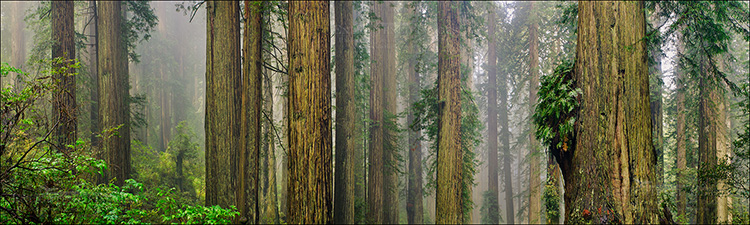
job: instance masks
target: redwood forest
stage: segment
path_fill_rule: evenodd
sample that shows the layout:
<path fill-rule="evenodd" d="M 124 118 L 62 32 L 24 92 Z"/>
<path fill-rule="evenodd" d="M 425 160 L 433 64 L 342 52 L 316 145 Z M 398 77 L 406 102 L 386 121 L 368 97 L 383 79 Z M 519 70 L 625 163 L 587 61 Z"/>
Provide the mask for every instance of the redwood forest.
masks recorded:
<path fill-rule="evenodd" d="M 361 1 L 295 0 L 273 1 L 194 0 L 174 1 L 74 1 L 0 1 L 0 224 L 615 224 L 750 224 L 750 1 L 711 1 Z"/>

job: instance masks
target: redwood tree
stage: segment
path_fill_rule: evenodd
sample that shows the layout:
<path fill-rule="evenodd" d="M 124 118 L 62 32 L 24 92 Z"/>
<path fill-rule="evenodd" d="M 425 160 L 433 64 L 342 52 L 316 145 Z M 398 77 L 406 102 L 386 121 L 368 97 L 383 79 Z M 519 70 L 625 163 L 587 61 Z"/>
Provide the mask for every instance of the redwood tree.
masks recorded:
<path fill-rule="evenodd" d="M 232 205 L 238 205 L 236 200 L 237 182 L 238 157 L 240 145 L 239 141 L 240 133 L 240 119 L 241 89 L 239 17 L 239 3 L 230 1 L 206 1 L 207 16 L 206 61 L 206 108 L 205 112 L 206 180 L 206 206 L 218 205 L 222 207 L 228 207 Z"/>
<path fill-rule="evenodd" d="M 288 127 L 287 131 L 289 144 L 288 157 L 289 182 L 287 187 L 288 199 L 288 221 L 293 224 L 328 223 L 332 222 L 332 150 L 331 107 L 330 54 L 329 1 L 289 1 L 289 21 L 288 42 L 289 60 Z"/>
<path fill-rule="evenodd" d="M 55 71 L 53 75 L 54 80 L 57 85 L 57 89 L 53 93 L 53 121 L 58 124 L 55 133 L 55 143 L 59 151 L 64 152 L 68 152 L 72 150 L 65 146 L 74 144 L 76 137 L 77 117 L 76 98 L 76 84 L 74 75 L 75 71 L 71 67 L 76 56 L 74 38 L 75 34 L 74 23 L 74 10 L 73 1 L 53 1 L 51 4 L 52 38 L 53 42 L 52 49 L 52 58 L 59 60 L 54 62 L 53 66 Z"/>
<path fill-rule="evenodd" d="M 574 125 L 575 139 L 573 146 L 553 150 L 563 172 L 565 181 L 565 213 L 566 223 L 657 223 L 657 205 L 655 165 L 656 161 L 652 139 L 649 103 L 648 71 L 646 45 L 644 40 L 646 25 L 642 2 L 578 2 L 578 37 L 573 77 L 581 91 L 578 118 Z"/>
<path fill-rule="evenodd" d="M 336 65 L 336 160 L 335 183 L 334 222 L 338 224 L 350 224 L 354 223 L 354 189 L 356 184 L 354 178 L 354 155 L 356 146 L 355 139 L 355 126 L 357 113 L 355 99 L 354 58 L 354 52 L 352 3 L 349 1 L 337 1 L 335 4 L 335 11 L 336 53 L 335 55 Z"/>
<path fill-rule="evenodd" d="M 457 224 L 463 222 L 462 172 L 463 160 L 461 145 L 461 98 L 459 32 L 459 8 L 456 2 L 440 1 L 438 5 L 438 106 L 438 150 L 437 154 L 436 215 L 435 222 L 441 224 Z"/>
<path fill-rule="evenodd" d="M 108 131 L 103 133 L 102 149 L 106 151 L 104 158 L 108 165 L 108 171 L 104 180 L 107 181 L 115 179 L 115 184 L 121 186 L 129 176 L 131 168 L 130 151 L 130 125 L 128 65 L 128 57 L 123 33 L 122 2 L 100 1 L 97 5 L 97 28 L 98 64 L 99 85 L 98 94 L 100 98 L 99 117 L 101 128 Z"/>
<path fill-rule="evenodd" d="M 499 222 L 498 184 L 498 148 L 497 95 L 497 86 L 496 65 L 497 61 L 496 50 L 496 16 L 494 4 L 492 4 L 488 10 L 488 35 L 487 72 L 488 76 L 487 87 L 487 119 L 488 123 L 487 128 L 487 151 L 488 173 L 488 185 L 489 199 L 484 199 L 491 202 L 484 204 L 488 206 L 487 218 L 491 220 L 486 222 L 495 224 Z"/>

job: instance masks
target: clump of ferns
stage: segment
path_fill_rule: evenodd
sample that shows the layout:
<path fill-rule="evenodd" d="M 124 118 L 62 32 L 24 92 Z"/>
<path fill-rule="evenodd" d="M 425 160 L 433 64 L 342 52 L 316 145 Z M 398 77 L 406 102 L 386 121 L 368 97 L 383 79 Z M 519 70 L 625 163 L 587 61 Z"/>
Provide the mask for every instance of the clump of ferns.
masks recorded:
<path fill-rule="evenodd" d="M 540 88 L 538 94 L 538 103 L 532 116 L 533 121 L 537 129 L 535 134 L 537 138 L 541 140 L 544 145 L 548 147 L 551 152 L 558 157 L 565 155 L 571 149 L 573 149 L 575 142 L 575 134 L 574 127 L 577 117 L 579 106 L 578 97 L 582 92 L 577 86 L 574 77 L 574 65 L 572 61 L 568 60 L 563 60 L 554 70 L 553 74 L 542 76 Z"/>

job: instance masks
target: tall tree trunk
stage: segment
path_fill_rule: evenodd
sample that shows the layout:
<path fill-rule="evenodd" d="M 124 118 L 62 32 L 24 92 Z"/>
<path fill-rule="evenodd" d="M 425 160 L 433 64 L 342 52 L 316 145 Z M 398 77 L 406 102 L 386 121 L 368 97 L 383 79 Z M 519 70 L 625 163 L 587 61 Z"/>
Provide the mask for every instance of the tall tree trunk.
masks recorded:
<path fill-rule="evenodd" d="M 384 88 L 383 86 L 386 73 L 386 52 L 384 48 L 388 44 L 385 35 L 385 31 L 377 25 L 375 28 L 370 30 L 371 63 L 370 66 L 370 119 L 372 124 L 370 124 L 369 153 L 368 184 L 368 223 L 380 224 L 386 222 L 385 214 L 385 176 L 384 172 L 385 168 L 385 132 L 386 126 L 384 118 Z M 371 6 L 371 12 L 377 17 L 382 19 L 385 12 L 385 5 L 390 3 L 378 2 L 373 2 Z"/>
<path fill-rule="evenodd" d="M 25 12 L 27 3 L 23 1 L 11 3 L 12 5 L 10 14 L 11 34 L 11 66 L 25 71 L 26 53 L 26 46 L 25 29 L 26 25 L 24 21 Z M 10 73 L 7 81 L 12 87 L 13 92 L 20 93 L 22 87 L 20 74 Z"/>
<path fill-rule="evenodd" d="M 438 44 L 439 48 L 438 59 L 438 135 L 436 204 L 436 224 L 455 224 L 463 222 L 462 174 L 463 158 L 460 133 L 461 123 L 461 90 L 460 73 L 459 10 L 456 2 L 438 2 Z"/>
<path fill-rule="evenodd" d="M 698 148 L 700 162 L 698 169 L 698 195 L 697 204 L 701 207 L 697 207 L 697 223 L 702 223 L 706 224 L 715 223 L 719 223 L 727 220 L 727 215 L 723 199 L 720 193 L 719 185 L 720 181 L 710 175 L 715 168 L 719 159 L 724 157 L 719 155 L 726 152 L 727 145 L 726 138 L 727 129 L 726 122 L 726 102 L 725 98 L 726 84 L 719 78 L 709 62 L 708 56 L 702 56 L 700 64 L 702 75 L 700 78 L 700 86 L 699 91 L 700 95 L 699 110 L 699 150 Z M 718 56 L 710 59 L 718 65 L 719 63 Z M 722 211 L 721 215 L 718 211 Z"/>
<path fill-rule="evenodd" d="M 657 157 L 656 172 L 656 179 L 658 187 L 662 187 L 664 182 L 663 177 L 664 168 L 663 157 L 664 150 L 663 125 L 662 92 L 661 51 L 650 52 L 649 57 L 655 62 L 649 66 L 650 85 L 649 83 L 650 91 L 650 104 L 651 120 L 653 131 L 653 140 L 655 152 Z"/>
<path fill-rule="evenodd" d="M 289 130 L 289 170 L 288 201 L 289 223 L 332 223 L 332 156 L 331 103 L 330 58 L 329 1 L 311 1 L 307 2 L 289 1 L 289 35 L 288 39 L 289 61 Z"/>
<path fill-rule="evenodd" d="M 119 186 L 123 185 L 125 180 L 129 178 L 131 168 L 130 159 L 130 123 L 128 81 L 128 60 L 126 47 L 122 35 L 122 11 L 120 2 L 100 1 L 97 5 L 97 15 L 101 16 L 97 21 L 98 70 L 99 78 L 99 92 L 100 100 L 99 117 L 102 128 L 113 131 L 102 134 L 105 138 L 102 143 L 102 147 L 107 151 L 105 159 L 109 169 L 106 180 L 115 179 L 115 184 Z"/>
<path fill-rule="evenodd" d="M 353 168 L 354 178 L 353 182 L 355 183 L 354 196 L 355 206 L 354 210 L 355 216 L 355 223 L 362 223 L 367 222 L 364 213 L 367 208 L 367 143 L 365 140 L 368 134 L 367 132 L 370 127 L 366 125 L 369 114 L 362 113 L 366 104 L 364 100 L 368 90 L 360 90 L 354 88 L 355 96 L 358 91 L 364 97 L 355 99 L 355 109 L 359 112 L 355 114 L 356 121 L 353 128 L 356 133 L 354 135 L 354 146 L 351 152 L 354 156 Z M 362 16 L 365 7 L 355 7 L 352 21 L 353 27 L 352 31 L 355 33 L 364 32 L 365 28 Z M 357 82 L 367 68 L 365 67 L 357 69 L 355 66 L 353 70 L 355 78 L 355 87 L 360 87 L 361 84 Z M 364 50 L 366 42 L 362 38 L 353 40 L 352 52 L 357 52 L 357 46 Z M 357 200 L 365 204 L 356 204 Z M 363 6 L 362 2 L 358 2 L 359 6 Z M 361 220 L 356 220 L 358 218 Z"/>
<path fill-rule="evenodd" d="M 409 224 L 423 224 L 423 208 L 422 175 L 422 161 L 421 130 L 415 130 L 409 129 L 409 148 L 408 155 L 409 159 L 408 170 L 408 186 L 406 210 Z M 415 32 L 411 32 L 407 39 L 408 63 L 407 71 L 409 94 L 409 108 L 413 109 L 415 104 L 419 101 L 419 93 L 421 89 L 421 83 L 418 71 L 417 72 L 416 44 L 414 40 L 418 38 Z M 405 18 L 409 18 L 422 15 L 417 15 L 416 6 L 409 8 Z M 416 118 L 413 112 L 409 111 L 407 118 L 407 125 L 413 124 Z M 408 26 L 413 30 L 422 25 L 411 21 Z"/>
<path fill-rule="evenodd" d="M 356 108 L 355 99 L 354 59 L 352 2 L 348 1 L 335 1 L 336 35 L 335 45 L 336 51 L 335 57 L 336 63 L 336 151 L 335 192 L 334 203 L 334 222 L 338 224 L 354 224 L 354 190 L 355 186 L 354 175 L 354 153 L 357 146 L 355 142 L 355 125 L 357 112 Z"/>
<path fill-rule="evenodd" d="M 687 78 L 685 72 L 678 68 L 675 72 L 676 77 L 675 82 L 677 86 L 676 90 L 676 104 L 677 108 L 676 125 L 676 163 L 677 170 L 676 195 L 676 206 L 678 215 L 687 215 L 687 193 L 683 190 L 686 184 L 682 181 L 687 180 L 686 175 L 687 166 L 686 149 L 687 144 L 686 131 L 686 110 L 685 101 L 686 103 L 685 95 Z M 678 43 L 679 52 L 683 52 L 683 43 Z"/>
<path fill-rule="evenodd" d="M 398 171 L 399 163 L 396 157 L 398 153 L 398 139 L 396 115 L 398 114 L 397 103 L 397 99 L 398 91 L 396 83 L 396 63 L 395 36 L 394 29 L 395 25 L 394 20 L 395 9 L 391 2 L 385 2 L 380 4 L 382 8 L 382 17 L 380 17 L 383 27 L 376 32 L 383 38 L 385 45 L 373 46 L 382 57 L 383 75 L 383 106 L 384 112 L 382 129 L 384 129 L 384 144 L 385 144 L 383 156 L 384 166 L 384 178 L 383 187 L 384 198 L 383 203 L 384 207 L 384 223 L 394 224 L 398 223 L 399 218 L 398 177 Z"/>
<path fill-rule="evenodd" d="M 73 150 L 66 146 L 74 144 L 76 137 L 77 120 L 76 93 L 75 70 L 69 67 L 74 64 L 75 56 L 75 47 L 74 38 L 75 34 L 74 23 L 74 7 L 72 1 L 53 1 L 51 4 L 52 38 L 53 42 L 52 49 L 52 59 L 60 58 L 60 61 L 56 61 L 53 65 L 55 73 L 53 75 L 54 80 L 57 85 L 53 93 L 53 123 L 57 123 L 57 127 L 55 130 L 55 141 L 58 151 L 67 153 Z"/>
<path fill-rule="evenodd" d="M 160 144 L 159 142 L 160 151 L 166 151 L 170 137 L 170 133 L 171 121 L 172 117 L 169 111 L 170 107 L 169 98 L 169 94 L 171 93 L 170 86 L 168 83 L 169 79 L 164 71 L 165 64 L 160 64 L 159 66 L 160 80 L 161 86 L 159 89 L 160 111 Z"/>
<path fill-rule="evenodd" d="M 261 141 L 261 119 L 262 107 L 261 102 L 263 98 L 261 94 L 262 88 L 262 30 L 263 24 L 261 6 L 261 1 L 244 1 L 245 13 L 243 44 L 243 72 L 241 94 L 240 127 L 239 162 L 238 175 L 239 179 L 237 195 L 238 205 L 242 218 L 251 224 L 260 222 L 259 199 L 259 181 Z"/>
<path fill-rule="evenodd" d="M 91 28 L 86 31 L 89 42 L 87 46 L 89 72 L 91 87 L 89 90 L 91 104 L 89 106 L 89 118 L 91 123 L 90 128 L 90 139 L 92 150 L 97 157 L 101 159 L 105 159 L 101 152 L 101 140 L 99 135 L 102 130 L 100 125 L 99 112 L 99 87 L 98 64 L 98 35 L 97 23 L 98 25 L 97 6 L 96 1 L 89 1 L 89 7 L 91 11 L 92 21 L 88 26 Z M 103 177 L 98 177 L 95 183 L 105 183 Z"/>
<path fill-rule="evenodd" d="M 500 87 L 499 92 L 499 122 L 501 126 L 499 134 L 500 142 L 503 154 L 503 169 L 504 177 L 505 207 L 506 215 L 505 222 L 511 224 L 515 224 L 515 213 L 513 197 L 513 193 L 512 156 L 510 152 L 510 138 L 508 108 L 508 83 L 509 81 L 507 73 L 500 73 L 499 84 Z"/>
<path fill-rule="evenodd" d="M 649 99 L 647 54 L 646 45 L 643 41 L 646 25 L 642 2 L 578 2 L 578 36 L 574 77 L 582 93 L 580 97 L 580 110 L 574 127 L 576 133 L 575 144 L 570 148 L 552 150 L 563 170 L 565 182 L 565 223 L 580 223 L 584 222 L 603 223 L 657 223 L 658 212 L 655 169 L 656 157 L 652 141 L 651 122 L 649 111 Z"/>
<path fill-rule="evenodd" d="M 535 136 L 536 130 L 530 119 L 529 124 L 530 129 L 529 134 L 529 162 L 530 166 L 529 177 L 529 204 L 528 223 L 541 223 L 540 215 L 541 209 L 541 197 L 540 162 L 539 158 L 542 154 L 539 152 L 540 148 Z M 529 19 L 531 20 L 528 26 L 529 58 L 529 73 L 530 77 L 529 84 L 529 115 L 533 115 L 537 99 L 537 94 L 539 82 L 539 51 L 538 26 L 534 8 L 534 2 L 529 2 L 529 12 L 532 14 Z"/>
<path fill-rule="evenodd" d="M 472 19 L 469 15 L 467 15 L 474 11 L 470 1 L 463 1 L 459 3 L 459 8 L 467 9 L 469 13 L 461 14 L 461 18 L 459 20 L 460 27 L 463 27 L 460 37 L 461 41 L 460 53 L 460 60 L 461 88 L 467 91 L 467 94 L 462 91 L 461 96 L 468 94 L 473 96 L 474 90 L 473 76 L 474 64 L 473 51 L 472 26 Z M 464 200 L 473 201 L 474 195 L 473 189 L 474 184 L 466 181 L 463 192 Z M 478 212 L 475 207 L 471 207 L 472 210 L 466 211 L 470 208 L 464 207 L 464 214 L 462 223 L 468 224 L 473 222 L 475 212 Z M 467 101 L 462 104 L 462 113 L 474 106 L 473 100 L 471 101 Z M 466 155 L 463 151 L 472 152 L 475 150 L 467 145 L 467 148 L 462 146 L 462 154 Z M 469 177 L 473 178 L 473 174 L 464 174 L 462 179 Z M 462 168 L 466 168 L 466 165 L 462 164 Z"/>
<path fill-rule="evenodd" d="M 488 171 L 488 189 L 491 197 L 487 200 L 491 202 L 484 204 L 488 206 L 488 212 L 485 212 L 490 220 L 485 222 L 493 224 L 499 223 L 499 219 L 498 184 L 498 142 L 497 99 L 497 87 L 496 64 L 497 60 L 496 45 L 496 21 L 495 5 L 491 4 L 488 14 L 488 40 L 487 72 L 488 76 L 487 95 L 487 119 L 488 123 L 487 128 L 487 149 Z"/>
<path fill-rule="evenodd" d="M 265 208 L 262 209 L 261 223 L 271 224 L 279 224 L 279 215 L 276 182 L 276 169 L 275 146 L 275 141 L 274 137 L 275 133 L 272 117 L 274 110 L 273 106 L 272 83 L 270 70 L 264 69 L 263 90 L 263 97 L 264 101 L 263 106 L 264 112 L 261 119 L 263 122 L 263 136 L 262 151 L 261 155 L 263 164 L 262 167 L 263 183 L 258 183 L 263 185 L 262 193 L 263 197 L 263 204 Z"/>
<path fill-rule="evenodd" d="M 250 221 L 257 221 L 248 217 L 243 200 L 237 199 L 239 195 L 243 195 L 246 190 L 237 186 L 246 177 L 238 172 L 249 169 L 237 160 L 245 159 L 241 153 L 245 150 L 240 131 L 241 125 L 240 116 L 241 98 L 242 92 L 240 63 L 239 6 L 238 2 L 222 1 L 207 1 L 206 75 L 205 143 L 206 147 L 206 206 L 218 205 L 222 207 L 237 205 L 242 215 L 236 217 L 233 221 L 237 224 L 243 216 Z"/>
<path fill-rule="evenodd" d="M 263 111 L 260 119 L 263 121 L 262 133 L 263 137 L 261 159 L 263 159 L 261 167 L 262 169 L 263 183 L 259 183 L 263 188 L 261 193 L 263 198 L 261 202 L 265 206 L 262 210 L 261 223 L 267 223 L 280 224 L 276 182 L 276 157 L 275 148 L 276 146 L 274 118 L 274 97 L 273 93 L 274 73 L 266 67 L 263 67 L 263 85 L 262 89 L 263 93 Z M 271 27 L 270 17 L 262 17 L 263 38 L 265 42 L 273 39 L 268 39 Z M 270 12 L 268 8 L 270 5 L 263 1 L 260 5 L 261 9 L 261 14 Z M 261 55 L 264 61 L 269 61 L 270 56 L 267 52 Z"/>

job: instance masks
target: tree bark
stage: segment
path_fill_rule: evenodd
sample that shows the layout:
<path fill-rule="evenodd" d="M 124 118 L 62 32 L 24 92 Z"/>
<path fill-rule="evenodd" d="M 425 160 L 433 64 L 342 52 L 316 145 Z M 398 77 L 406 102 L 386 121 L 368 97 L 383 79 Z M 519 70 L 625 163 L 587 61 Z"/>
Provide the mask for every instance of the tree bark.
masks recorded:
<path fill-rule="evenodd" d="M 59 152 L 67 153 L 75 149 L 66 146 L 75 144 L 76 135 L 77 121 L 76 93 L 75 70 L 70 67 L 74 64 L 75 56 L 75 47 L 74 38 L 75 34 L 74 23 L 74 7 L 72 1 L 53 1 L 51 4 L 52 38 L 53 42 L 52 49 L 52 59 L 60 58 L 60 60 L 53 63 L 54 71 L 53 78 L 57 86 L 53 93 L 53 123 L 58 123 L 55 133 L 55 143 Z"/>
<path fill-rule="evenodd" d="M 91 87 L 89 90 L 91 104 L 89 105 L 90 133 L 90 140 L 93 153 L 100 159 L 105 159 L 101 151 L 101 139 L 99 135 L 102 132 L 99 117 L 99 87 L 98 64 L 98 31 L 97 27 L 98 21 L 96 1 L 89 1 L 89 7 L 91 11 L 92 21 L 88 26 L 91 28 L 86 31 L 89 42 L 87 46 L 89 72 Z M 91 181 L 100 184 L 105 182 L 103 177 L 99 176 Z"/>
<path fill-rule="evenodd" d="M 686 215 L 687 201 L 687 193 L 683 190 L 685 186 L 687 164 L 686 151 L 687 144 L 686 129 L 686 116 L 687 110 L 685 105 L 686 103 L 685 95 L 686 91 L 687 78 L 684 69 L 676 68 L 674 73 L 675 75 L 676 91 L 676 112 L 675 131 L 676 135 L 675 139 L 676 155 L 676 165 L 677 169 L 676 182 L 676 201 L 677 215 Z M 685 45 L 681 38 L 677 38 L 677 52 L 683 54 L 685 49 Z M 675 60 L 679 61 L 682 56 L 680 56 Z"/>
<path fill-rule="evenodd" d="M 206 148 L 206 206 L 218 205 L 225 208 L 236 204 L 239 209 L 245 205 L 236 203 L 245 201 L 238 201 L 238 184 L 245 176 L 239 175 L 238 170 L 247 169 L 240 166 L 245 164 L 238 163 L 244 143 L 241 143 L 240 126 L 241 87 L 239 17 L 239 6 L 238 2 L 218 1 L 207 1 L 206 74 L 205 144 Z M 247 216 L 247 214 L 242 214 L 232 220 L 238 223 L 242 216 Z M 245 218 L 250 220 L 255 218 Z"/>
<path fill-rule="evenodd" d="M 649 75 L 652 82 L 649 84 L 650 90 L 650 105 L 651 119 L 653 130 L 653 142 L 657 158 L 656 173 L 657 185 L 662 188 L 664 181 L 664 165 L 663 160 L 664 148 L 663 127 L 662 90 L 661 51 L 649 52 L 649 57 L 655 62 L 649 66 Z"/>
<path fill-rule="evenodd" d="M 289 223 L 332 223 L 332 152 L 331 107 L 330 54 L 329 5 L 328 1 L 313 1 L 305 2 L 289 1 L 289 35 L 288 39 L 289 61 L 289 130 L 289 169 L 288 200 Z"/>
<path fill-rule="evenodd" d="M 513 197 L 514 190 L 513 192 L 512 156 L 510 152 L 510 138 L 508 108 L 508 83 L 509 81 L 507 73 L 501 73 L 499 79 L 499 109 L 499 122 L 501 126 L 499 133 L 500 142 L 503 154 L 503 163 L 505 202 L 505 207 L 506 215 L 505 222 L 511 224 L 515 224 L 515 211 Z"/>
<path fill-rule="evenodd" d="M 422 188 L 423 184 L 422 171 L 422 148 L 420 139 L 421 137 L 421 130 L 415 130 L 409 129 L 409 142 L 408 186 L 406 210 L 409 224 L 423 224 L 423 195 Z M 421 86 L 420 76 L 417 70 L 416 49 L 416 44 L 414 40 L 418 38 L 415 32 L 411 32 L 407 39 L 408 62 L 407 77 L 408 75 L 409 101 L 409 108 L 413 109 L 415 104 L 419 101 Z M 416 6 L 409 8 L 407 13 L 406 18 L 417 16 Z M 411 110 L 407 116 L 407 125 L 413 124 L 416 118 Z M 422 25 L 412 22 L 408 26 L 413 30 Z"/>
<path fill-rule="evenodd" d="M 529 159 L 530 168 L 529 175 L 529 204 L 528 223 L 541 223 L 540 213 L 541 211 L 541 194 L 540 165 L 540 156 L 543 155 L 539 152 L 540 148 L 535 136 L 536 130 L 530 119 L 529 124 Z M 532 15 L 529 19 L 531 20 L 528 26 L 529 58 L 529 73 L 530 77 L 529 84 L 529 116 L 534 113 L 537 100 L 537 96 L 539 81 L 539 53 L 538 44 L 539 46 L 538 31 L 537 16 L 532 14 L 537 13 L 534 9 L 534 2 L 530 2 L 529 11 Z"/>
<path fill-rule="evenodd" d="M 576 136 L 575 145 L 566 149 L 553 151 L 563 171 L 565 182 L 565 223 L 657 223 L 658 212 L 655 169 L 656 159 L 652 138 L 649 99 L 647 53 L 644 37 L 646 25 L 642 2 L 579 2 L 578 36 L 574 77 L 582 93 L 579 98 L 580 108 L 575 127 Z"/>
<path fill-rule="evenodd" d="M 126 47 L 122 35 L 122 11 L 120 2 L 100 1 L 97 5 L 97 15 L 101 16 L 97 21 L 98 70 L 99 78 L 99 93 L 100 99 L 99 118 L 102 128 L 109 131 L 103 134 L 104 138 L 101 146 L 107 151 L 105 159 L 108 165 L 106 181 L 115 179 L 115 184 L 119 186 L 123 185 L 125 180 L 129 178 L 131 168 L 130 151 L 130 123 L 128 81 L 128 59 Z"/>
<path fill-rule="evenodd" d="M 386 70 L 386 55 L 383 49 L 388 43 L 383 34 L 385 32 L 378 25 L 370 31 L 371 62 L 370 67 L 370 119 L 372 124 L 370 124 L 368 180 L 368 223 L 380 224 L 386 222 L 384 206 L 385 206 L 385 177 L 384 173 L 385 167 L 385 136 L 384 103 L 384 82 Z M 371 13 L 377 17 L 382 19 L 385 9 L 385 3 L 381 2 L 373 2 L 371 6 Z"/>
<path fill-rule="evenodd" d="M 463 188 L 461 184 L 463 160 L 460 132 L 461 124 L 461 97 L 459 37 L 459 17 L 458 6 L 456 2 L 438 2 L 438 44 L 439 48 L 438 61 L 438 136 L 436 206 L 436 224 L 455 224 L 463 222 L 463 203 L 462 196 Z"/>
<path fill-rule="evenodd" d="M 26 2 L 22 1 L 11 3 L 12 5 L 10 14 L 11 34 L 11 66 L 12 66 L 25 72 L 26 56 L 26 48 L 25 29 L 26 25 L 24 21 L 24 13 L 26 9 Z M 10 73 L 8 76 L 8 82 L 12 88 L 13 93 L 20 93 L 22 86 L 20 74 Z"/>
<path fill-rule="evenodd" d="M 336 193 L 334 205 L 334 222 L 338 224 L 354 224 L 354 189 L 356 184 L 354 180 L 354 153 L 357 146 L 355 142 L 355 125 L 357 112 L 356 108 L 355 99 L 354 59 L 352 2 L 348 1 L 337 1 L 335 3 L 336 35 L 335 45 L 336 51 L 335 57 L 336 63 L 336 145 L 335 188 L 334 193 Z"/>
<path fill-rule="evenodd" d="M 397 103 L 398 90 L 396 84 L 396 52 L 395 48 L 394 17 L 395 12 L 394 7 L 391 2 L 385 2 L 380 4 L 382 8 L 382 15 L 381 20 L 383 28 L 376 31 L 380 38 L 384 39 L 385 45 L 374 46 L 375 51 L 372 53 L 378 52 L 382 57 L 384 69 L 383 80 L 383 105 L 384 113 L 383 120 L 385 126 L 381 126 L 384 131 L 384 173 L 384 198 L 383 205 L 385 206 L 384 217 L 384 223 L 394 224 L 398 223 L 399 218 L 398 177 L 398 171 L 399 163 L 396 157 L 398 153 L 398 138 L 396 115 L 398 114 Z"/>
<path fill-rule="evenodd" d="M 488 13 L 488 35 L 487 72 L 488 76 L 487 95 L 487 119 L 488 123 L 487 128 L 487 149 L 488 171 L 488 190 L 491 194 L 491 198 L 485 199 L 491 202 L 484 205 L 489 205 L 488 212 L 485 212 L 490 219 L 489 223 L 495 224 L 499 223 L 499 204 L 498 195 L 499 191 L 498 187 L 499 183 L 498 178 L 498 145 L 497 96 L 497 84 L 496 65 L 497 61 L 496 44 L 496 21 L 495 5 L 492 3 Z"/>
<path fill-rule="evenodd" d="M 237 200 L 242 219 L 250 223 L 256 223 L 260 222 L 259 199 L 260 160 L 261 142 L 261 119 L 262 107 L 261 102 L 263 98 L 261 94 L 262 88 L 262 30 L 263 22 L 260 1 L 244 1 L 244 18 L 245 16 L 243 43 L 243 70 L 241 94 L 240 129 L 239 159 Z"/>
<path fill-rule="evenodd" d="M 725 97 L 726 85 L 718 76 L 715 72 L 709 60 L 708 56 L 701 56 L 700 68 L 702 73 L 700 79 L 699 126 L 698 137 L 699 145 L 698 151 L 700 162 L 698 169 L 698 179 L 697 183 L 698 191 L 697 204 L 701 207 L 697 207 L 697 223 L 711 224 L 727 221 L 726 203 L 724 197 L 720 195 L 721 190 L 719 188 L 721 181 L 711 175 L 711 171 L 715 171 L 719 159 L 723 158 L 727 151 L 728 144 L 725 137 L 727 132 L 726 119 L 726 99 Z M 710 59 L 718 66 L 719 62 L 718 57 Z"/>

